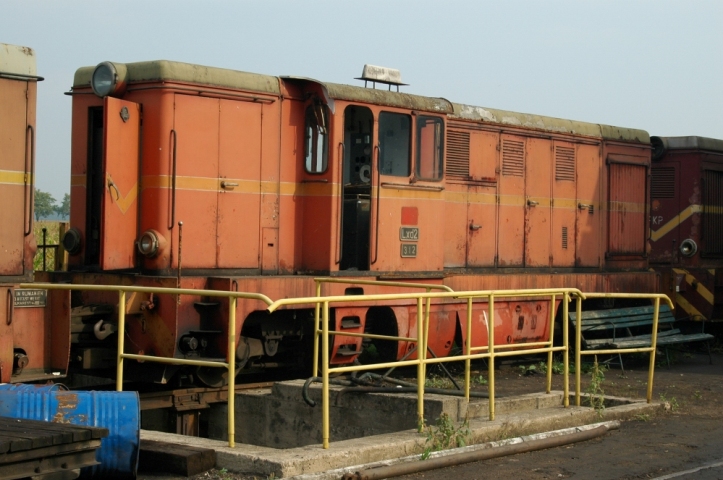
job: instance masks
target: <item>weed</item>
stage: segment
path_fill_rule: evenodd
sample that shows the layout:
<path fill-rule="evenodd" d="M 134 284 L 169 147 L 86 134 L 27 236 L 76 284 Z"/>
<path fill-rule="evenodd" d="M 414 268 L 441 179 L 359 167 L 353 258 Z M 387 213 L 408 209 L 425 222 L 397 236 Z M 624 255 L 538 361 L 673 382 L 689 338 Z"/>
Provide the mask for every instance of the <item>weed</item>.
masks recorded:
<path fill-rule="evenodd" d="M 519 365 L 519 367 L 518 367 L 520 371 L 519 375 L 522 376 L 526 376 L 533 375 L 537 373 L 538 373 L 538 366 L 534 364 L 529 364 L 531 365 Z"/>
<path fill-rule="evenodd" d="M 680 408 L 680 405 L 675 397 L 671 397 L 670 399 L 667 398 L 665 394 L 661 393 L 659 396 L 661 401 L 663 402 L 667 402 L 670 406 L 671 412 L 675 412 L 676 410 Z"/>
<path fill-rule="evenodd" d="M 587 389 L 588 397 L 590 405 L 597 412 L 598 417 L 602 417 L 605 409 L 603 383 L 605 378 L 604 373 L 607 368 L 606 366 L 599 366 L 597 359 L 595 355 L 593 364 L 590 374 L 591 377 L 590 384 Z"/>
<path fill-rule="evenodd" d="M 488 381 L 484 376 L 480 374 L 479 376 L 476 376 L 472 378 L 472 382 L 481 385 L 485 385 L 489 382 Z"/>
<path fill-rule="evenodd" d="M 470 435 L 469 422 L 467 417 L 460 426 L 456 426 L 447 413 L 442 413 L 436 422 L 436 426 L 428 426 L 425 428 L 427 437 L 426 442 L 426 446 L 420 459 L 427 460 L 432 452 L 447 449 L 466 446 Z"/>
<path fill-rule="evenodd" d="M 425 387 L 436 388 L 449 389 L 453 387 L 452 381 L 447 377 L 430 375 L 426 378 L 425 383 Z"/>
<path fill-rule="evenodd" d="M 696 400 L 702 400 L 702 397 L 703 399 L 701 392 L 699 390 L 695 390 L 697 391 L 694 391 L 693 395 Z"/>

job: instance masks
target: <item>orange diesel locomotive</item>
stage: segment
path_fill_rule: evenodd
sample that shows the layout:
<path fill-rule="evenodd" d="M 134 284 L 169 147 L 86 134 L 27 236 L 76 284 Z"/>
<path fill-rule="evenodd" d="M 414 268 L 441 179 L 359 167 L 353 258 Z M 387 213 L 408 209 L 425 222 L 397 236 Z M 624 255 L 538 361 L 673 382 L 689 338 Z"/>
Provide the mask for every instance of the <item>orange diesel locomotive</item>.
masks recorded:
<path fill-rule="evenodd" d="M 72 87 L 72 133 L 71 228 L 62 241 L 70 255 L 69 272 L 48 275 L 50 281 L 99 284 L 125 284 L 259 292 L 273 299 L 315 295 L 313 274 L 349 279 L 350 284 L 323 284 L 323 294 L 389 293 L 378 286 L 352 284 L 355 279 L 389 279 L 444 284 L 456 290 L 569 287 L 598 292 L 655 292 L 658 278 L 646 270 L 647 200 L 651 149 L 647 132 L 490 109 L 392 91 L 402 85 L 398 71 L 370 66 L 364 67 L 365 88 L 296 77 L 276 77 L 167 61 L 105 63 L 77 70 Z M 128 302 L 127 352 L 195 358 L 225 358 L 227 307 L 203 297 L 137 296 Z M 239 301 L 237 316 L 242 323 L 235 354 L 242 372 L 298 366 L 312 329 L 312 309 L 288 309 L 269 315 L 261 302 Z M 114 329 L 117 294 L 87 292 L 56 302 L 53 318 L 64 324 L 81 325 L 70 338 L 74 366 L 90 371 L 114 365 L 114 339 L 97 333 Z M 335 306 L 330 322 L 336 330 L 415 336 L 416 304 L 399 301 L 388 304 Z M 544 340 L 549 336 L 549 302 L 532 299 L 496 303 L 496 343 Z M 467 304 L 449 301 L 431 304 L 430 349 L 438 356 L 447 355 L 455 342 L 467 341 L 459 325 Z M 353 362 L 364 349 L 361 338 L 335 336 L 330 359 L 335 364 Z M 486 303 L 474 303 L 473 344 L 487 343 Z M 134 373 L 146 380 L 167 382 L 177 367 L 145 364 Z M 402 357 L 412 346 L 402 343 L 379 342 L 375 345 L 383 361 Z M 199 369 L 193 377 L 209 385 L 222 384 L 219 374 Z"/>
<path fill-rule="evenodd" d="M 31 281 L 33 277 L 33 259 L 36 249 L 33 227 L 33 205 L 37 82 L 43 78 L 36 76 L 35 52 L 30 48 L 0 43 L 0 197 L 2 201 L 0 214 L 0 382 L 27 381 L 45 377 L 46 371 L 55 367 L 67 369 L 68 351 L 56 351 L 50 340 L 55 328 L 42 306 L 45 302 L 44 291 L 39 292 L 17 288 L 19 283 Z"/>

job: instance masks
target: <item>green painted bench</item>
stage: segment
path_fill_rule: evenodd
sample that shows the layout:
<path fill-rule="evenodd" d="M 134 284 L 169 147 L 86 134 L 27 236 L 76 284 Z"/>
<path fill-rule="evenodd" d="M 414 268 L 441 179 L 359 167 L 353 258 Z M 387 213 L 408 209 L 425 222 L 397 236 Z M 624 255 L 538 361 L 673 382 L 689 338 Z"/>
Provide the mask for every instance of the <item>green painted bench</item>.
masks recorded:
<path fill-rule="evenodd" d="M 619 349 L 649 347 L 651 342 L 654 307 L 650 306 L 623 308 L 589 311 L 583 311 L 581 317 L 582 349 L 588 350 L 603 349 Z M 712 357 L 710 351 L 710 342 L 715 336 L 703 332 L 703 321 L 700 333 L 684 333 L 674 326 L 675 318 L 673 313 L 667 305 L 661 305 L 659 310 L 657 346 L 665 348 L 667 364 L 670 365 L 667 346 L 678 344 L 683 344 L 692 342 L 705 341 L 708 348 L 709 359 L 712 365 Z M 570 312 L 570 320 L 574 329 L 577 324 L 577 317 L 576 312 Z M 618 354 L 620 366 L 624 372 L 622 357 Z"/>

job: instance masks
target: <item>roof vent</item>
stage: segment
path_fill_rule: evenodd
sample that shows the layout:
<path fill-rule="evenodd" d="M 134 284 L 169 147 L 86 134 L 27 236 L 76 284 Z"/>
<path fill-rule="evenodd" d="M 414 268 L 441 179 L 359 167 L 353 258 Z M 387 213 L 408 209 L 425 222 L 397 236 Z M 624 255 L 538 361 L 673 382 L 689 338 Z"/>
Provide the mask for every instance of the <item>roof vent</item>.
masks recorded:
<path fill-rule="evenodd" d="M 365 64 L 363 69 L 362 76 L 356 79 L 365 81 L 365 87 L 367 86 L 367 82 L 371 81 L 373 84 L 373 88 L 376 88 L 376 83 L 380 83 L 389 85 L 389 91 L 392 85 L 396 86 L 399 92 L 399 85 L 409 85 L 401 82 L 401 74 L 399 70 L 367 64 Z"/>

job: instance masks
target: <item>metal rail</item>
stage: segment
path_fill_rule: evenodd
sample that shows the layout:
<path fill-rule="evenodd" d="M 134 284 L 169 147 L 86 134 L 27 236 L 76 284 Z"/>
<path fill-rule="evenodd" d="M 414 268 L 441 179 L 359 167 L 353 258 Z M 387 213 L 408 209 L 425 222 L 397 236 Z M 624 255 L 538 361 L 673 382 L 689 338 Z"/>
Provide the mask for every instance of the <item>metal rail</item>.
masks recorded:
<path fill-rule="evenodd" d="M 235 410 L 234 406 L 235 388 L 236 313 L 238 298 L 261 301 L 270 306 L 273 302 L 263 294 L 212 290 L 201 290 L 177 288 L 147 287 L 111 285 L 55 284 L 37 283 L 21 284 L 20 288 L 31 288 L 53 290 L 117 291 L 119 296 L 118 312 L 117 370 L 116 391 L 123 391 L 123 378 L 124 360 L 129 359 L 177 365 L 184 365 L 203 366 L 217 368 L 226 368 L 228 373 L 228 439 L 229 447 L 235 447 Z M 229 301 L 228 349 L 226 362 L 197 360 L 124 353 L 126 298 L 127 292 L 179 295 L 186 295 L 220 297 L 227 297 Z"/>
<path fill-rule="evenodd" d="M 329 375 L 335 373 L 347 373 L 363 370 L 380 369 L 403 366 L 417 366 L 417 412 L 420 429 L 424 421 L 424 387 L 427 364 L 465 360 L 465 399 L 469 402 L 471 360 L 485 357 L 488 361 L 489 403 L 489 419 L 495 420 L 494 367 L 495 357 L 548 353 L 548 371 L 546 391 L 551 392 L 552 354 L 557 351 L 563 352 L 565 366 L 564 379 L 564 405 L 569 407 L 569 344 L 568 340 L 567 304 L 572 296 L 576 296 L 579 309 L 585 296 L 580 290 L 566 288 L 550 289 L 494 290 L 456 292 L 452 291 L 391 294 L 379 294 L 352 296 L 332 296 L 322 297 L 320 293 L 321 283 L 317 281 L 317 297 L 295 298 L 278 300 L 266 309 L 271 313 L 282 307 L 306 304 L 315 304 L 315 335 L 321 336 L 322 344 L 322 426 L 323 448 L 329 448 L 330 428 Z M 417 326 L 417 338 L 399 337 L 385 337 L 391 341 L 414 341 L 417 345 L 417 359 L 368 365 L 363 365 L 329 368 L 329 335 L 347 336 L 345 332 L 329 330 L 329 309 L 331 303 L 352 303 L 407 300 L 416 302 Z M 546 342 L 517 343 L 514 347 L 526 349 L 520 350 L 496 352 L 494 338 L 494 299 L 546 297 L 550 299 L 550 339 Z M 430 303 L 432 299 L 440 300 L 451 299 L 465 299 L 467 306 L 466 326 L 467 338 L 465 354 L 439 358 L 427 358 Z M 486 352 L 472 353 L 472 307 L 474 298 L 488 303 L 488 347 L 475 347 L 477 351 L 486 348 Z M 554 315 L 557 298 L 563 302 L 564 316 L 563 328 L 564 344 L 557 347 L 553 346 Z M 380 338 L 369 334 L 354 334 L 356 338 Z M 318 365 L 318 348 L 315 348 L 314 366 Z M 422 284 L 426 289 L 430 285 Z M 423 304 L 426 299 L 426 310 Z"/>

